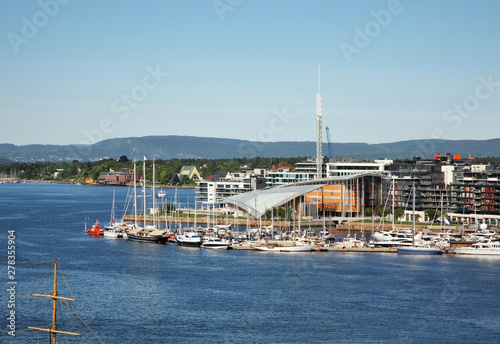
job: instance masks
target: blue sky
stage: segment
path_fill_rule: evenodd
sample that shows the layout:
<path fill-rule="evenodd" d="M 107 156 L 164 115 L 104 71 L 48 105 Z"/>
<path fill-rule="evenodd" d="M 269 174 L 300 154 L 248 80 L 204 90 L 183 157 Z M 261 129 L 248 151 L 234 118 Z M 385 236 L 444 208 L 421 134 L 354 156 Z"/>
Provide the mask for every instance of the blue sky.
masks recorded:
<path fill-rule="evenodd" d="M 333 142 L 357 142 L 378 143 L 417 139 L 486 139 L 500 137 L 500 20 L 500 1 L 316 1 L 312 0 L 104 1 L 42 0 L 38 1 L 3 1 L 0 13 L 0 143 L 29 144 L 62 144 L 93 143 L 108 138 L 157 135 L 183 135 L 273 141 L 315 141 L 315 102 L 318 64 L 321 64 L 321 92 L 323 99 L 323 124 L 330 127 Z"/>

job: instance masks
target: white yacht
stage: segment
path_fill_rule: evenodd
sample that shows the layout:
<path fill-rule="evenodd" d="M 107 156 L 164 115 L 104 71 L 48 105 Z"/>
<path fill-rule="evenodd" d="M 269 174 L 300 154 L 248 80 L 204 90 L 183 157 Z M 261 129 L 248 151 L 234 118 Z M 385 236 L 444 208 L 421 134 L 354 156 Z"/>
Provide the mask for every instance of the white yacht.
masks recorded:
<path fill-rule="evenodd" d="M 197 246 L 197 247 L 201 246 L 202 242 L 202 237 L 196 232 L 184 232 L 184 233 L 177 235 L 176 238 L 177 244 L 180 246 Z"/>
<path fill-rule="evenodd" d="M 254 246 L 255 249 L 259 251 L 278 252 L 311 252 L 317 246 L 311 243 L 301 242 L 295 242 L 293 243 L 289 243 L 285 244 L 279 243 L 272 244 L 270 243 L 262 245 Z"/>
<path fill-rule="evenodd" d="M 497 239 L 492 239 L 485 243 L 481 242 L 475 243 L 470 246 L 464 247 L 459 247 L 454 249 L 455 254 L 472 255 L 493 255 L 500 256 L 500 239 L 496 238 Z"/>
<path fill-rule="evenodd" d="M 358 239 L 355 237 L 346 236 L 348 237 L 343 238 L 342 241 L 336 242 L 333 244 L 333 248 L 342 249 L 363 248 L 367 246 L 367 245 L 366 241 Z"/>
<path fill-rule="evenodd" d="M 127 235 L 126 230 L 129 228 L 124 224 L 114 224 L 111 226 L 105 226 L 104 235 L 104 237 L 113 238 L 127 238 Z"/>
<path fill-rule="evenodd" d="M 221 238 L 215 237 L 210 237 L 206 240 L 204 240 L 201 246 L 202 248 L 211 249 L 228 249 L 229 245 L 230 245 L 229 241 L 220 239 Z"/>

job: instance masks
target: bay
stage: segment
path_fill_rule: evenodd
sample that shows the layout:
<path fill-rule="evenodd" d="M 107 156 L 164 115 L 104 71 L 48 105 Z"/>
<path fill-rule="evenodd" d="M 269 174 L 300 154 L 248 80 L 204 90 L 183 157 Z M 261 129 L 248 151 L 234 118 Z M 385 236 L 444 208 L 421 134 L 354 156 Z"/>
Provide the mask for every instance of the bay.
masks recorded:
<path fill-rule="evenodd" d="M 120 216 L 126 200 L 127 188 L 97 187 L 91 186 L 27 183 L 0 185 L 0 213 L 1 235 L 3 293 L 0 302 L 2 325 L 0 336 L 2 343 L 42 343 L 48 341 L 47 334 L 25 329 L 29 326 L 48 326 L 51 322 L 51 300 L 27 297 L 39 286 L 38 292 L 51 292 L 50 275 L 38 286 L 51 266 L 50 260 L 57 259 L 64 273 L 59 278 L 59 295 L 76 297 L 76 302 L 62 302 L 59 307 L 58 329 L 89 334 L 88 329 L 70 320 L 68 307 L 74 309 L 104 343 L 466 343 L 500 343 L 500 259 L 487 257 L 433 256 L 413 256 L 393 254 L 319 252 L 315 253 L 285 254 L 248 251 L 216 251 L 179 247 L 174 244 L 160 245 L 88 236 L 82 230 L 98 219 L 104 224 L 109 220 L 114 189 L 116 193 L 116 211 Z M 15 230 L 16 282 L 16 337 L 8 336 L 8 308 L 7 239 L 9 230 Z M 178 189 L 179 202 L 193 203 L 195 190 Z M 58 343 L 87 342 L 87 338 L 59 334 Z M 172 198 L 175 190 L 167 189 L 167 198 Z M 90 334 L 92 342 L 98 341 Z"/>

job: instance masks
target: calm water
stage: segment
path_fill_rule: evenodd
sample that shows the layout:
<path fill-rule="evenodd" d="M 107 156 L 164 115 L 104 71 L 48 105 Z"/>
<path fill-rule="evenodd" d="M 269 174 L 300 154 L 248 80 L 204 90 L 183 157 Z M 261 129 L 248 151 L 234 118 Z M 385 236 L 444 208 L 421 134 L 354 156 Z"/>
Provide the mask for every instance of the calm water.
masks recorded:
<path fill-rule="evenodd" d="M 31 294 L 42 281 L 51 264 L 22 263 L 58 259 L 66 279 L 77 300 L 69 303 L 105 343 L 425 343 L 500 343 L 500 259 L 444 256 L 412 256 L 391 254 L 316 253 L 288 254 L 242 251 L 215 252 L 199 249 L 178 247 L 174 244 L 160 245 L 90 237 L 82 232 L 88 215 L 90 225 L 98 217 L 103 224 L 109 220 L 113 188 L 46 184 L 0 185 L 0 213 L 2 262 L 7 258 L 7 230 L 16 229 L 16 278 L 17 282 L 16 315 L 16 338 L 6 335 L 7 299 L 4 294 L 0 299 L 0 309 L 2 322 L 1 343 L 47 343 L 48 335 L 40 332 L 24 331 L 29 326 L 48 326 L 51 322 L 51 300 L 35 300 L 21 296 Z M 59 329 L 82 332 L 81 328 L 71 322 L 65 305 L 60 305 Z M 127 188 L 116 188 L 117 213 L 121 215 L 127 192 Z M 59 335 L 58 343 L 88 342 L 86 337 Z M 179 199 L 194 201 L 194 190 L 178 190 Z M 63 296 L 71 296 L 61 276 L 58 291 Z M 6 291 L 8 278 L 5 261 L 0 278 Z M 39 287 L 38 292 L 50 292 L 50 276 Z"/>

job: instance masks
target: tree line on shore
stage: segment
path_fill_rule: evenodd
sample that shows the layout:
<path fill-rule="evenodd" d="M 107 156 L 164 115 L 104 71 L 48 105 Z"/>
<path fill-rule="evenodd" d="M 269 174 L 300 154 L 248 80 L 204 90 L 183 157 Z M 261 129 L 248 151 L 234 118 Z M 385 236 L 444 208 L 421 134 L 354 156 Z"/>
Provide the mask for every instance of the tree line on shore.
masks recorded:
<path fill-rule="evenodd" d="M 11 164 L 0 164 L 0 174 L 14 176 L 20 180 L 27 180 L 84 183 L 86 179 L 98 180 L 101 173 L 105 173 L 112 170 L 119 171 L 126 169 L 133 169 L 133 161 L 122 155 L 119 159 L 105 159 L 93 162 L 87 161 L 83 162 L 77 161 L 56 163 L 52 162 L 19 162 Z M 172 173 L 179 173 L 183 166 L 195 166 L 202 177 L 205 178 L 211 175 L 216 171 L 227 171 L 232 173 L 243 170 L 251 170 L 261 168 L 269 168 L 280 163 L 288 163 L 293 169 L 297 162 L 303 161 L 307 158 L 300 157 L 292 158 L 269 158 L 255 157 L 253 158 L 215 159 L 183 159 L 155 160 L 155 178 L 158 184 L 166 185 L 170 183 Z M 152 180 L 153 174 L 153 160 L 146 160 L 146 180 Z M 183 178 L 179 184 L 183 185 L 194 185 L 194 181 Z M 143 163 L 138 160 L 136 168 L 137 173 L 142 175 Z"/>

